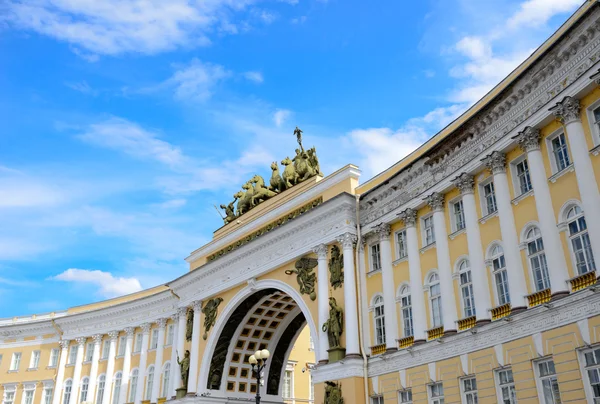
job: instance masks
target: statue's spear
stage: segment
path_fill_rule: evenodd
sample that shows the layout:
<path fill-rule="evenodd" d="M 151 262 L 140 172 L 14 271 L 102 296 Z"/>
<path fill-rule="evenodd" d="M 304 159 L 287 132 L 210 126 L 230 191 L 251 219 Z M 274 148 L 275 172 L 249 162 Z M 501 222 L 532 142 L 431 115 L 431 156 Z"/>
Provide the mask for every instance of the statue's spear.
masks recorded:
<path fill-rule="evenodd" d="M 221 218 L 221 219 L 225 220 L 225 216 L 223 216 L 219 209 L 218 210 L 217 206 L 213 204 L 214 208 L 216 209 L 218 213 Z"/>

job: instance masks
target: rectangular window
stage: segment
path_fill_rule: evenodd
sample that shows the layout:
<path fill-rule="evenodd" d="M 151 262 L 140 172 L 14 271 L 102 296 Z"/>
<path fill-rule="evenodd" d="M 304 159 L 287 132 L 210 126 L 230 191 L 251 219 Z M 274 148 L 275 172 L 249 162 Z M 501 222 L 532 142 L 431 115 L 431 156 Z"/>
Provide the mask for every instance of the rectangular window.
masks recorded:
<path fill-rule="evenodd" d="M 593 120 L 592 125 L 593 125 L 592 132 L 594 135 L 594 144 L 597 145 L 599 144 L 600 134 L 600 107 L 598 107 L 594 109 L 592 114 L 593 116 L 591 119 Z"/>
<path fill-rule="evenodd" d="M 555 165 L 556 172 L 559 172 L 570 166 L 571 162 L 569 157 L 568 150 L 564 133 L 562 133 L 552 139 L 551 142 L 553 157 Z"/>
<path fill-rule="evenodd" d="M 109 355 L 110 345 L 110 340 L 105 340 L 104 342 L 103 340 L 102 355 L 102 359 L 108 359 Z"/>
<path fill-rule="evenodd" d="M 126 348 L 126 338 L 125 336 L 121 336 L 120 338 L 119 336 L 119 346 L 118 355 L 120 356 L 124 356 Z"/>
<path fill-rule="evenodd" d="M 45 404 L 51 404 L 52 402 L 53 388 L 51 387 L 45 387 L 43 391 L 43 396 L 42 403 Z"/>
<path fill-rule="evenodd" d="M 463 204 L 462 200 L 458 201 L 459 202 L 452 203 L 453 225 L 453 231 L 459 231 L 465 229 L 465 222 Z"/>
<path fill-rule="evenodd" d="M 13 404 L 14 402 L 15 395 L 15 391 L 6 391 L 6 388 L 5 390 L 3 404 Z"/>
<path fill-rule="evenodd" d="M 398 259 L 402 259 L 406 257 L 407 257 L 407 238 L 406 231 L 404 230 L 396 233 L 396 237 L 397 249 Z"/>
<path fill-rule="evenodd" d="M 86 352 L 84 361 L 87 362 L 91 362 L 93 357 L 94 343 L 88 343 L 86 348 Z"/>
<path fill-rule="evenodd" d="M 600 401 L 600 348 L 597 347 L 584 353 L 584 362 L 585 372 L 587 376 L 586 380 L 589 385 L 595 403 Z"/>
<path fill-rule="evenodd" d="M 428 216 L 430 217 L 423 218 L 423 235 L 425 247 L 426 246 L 433 244 L 435 241 L 434 229 L 433 216 Z"/>
<path fill-rule="evenodd" d="M 477 404 L 478 402 L 477 386 L 475 377 L 470 377 L 461 380 L 461 385 L 463 397 L 463 403 L 470 404 Z"/>
<path fill-rule="evenodd" d="M 516 392 L 514 384 L 513 374 L 511 369 L 505 369 L 497 371 L 497 378 L 498 388 L 497 390 L 500 397 L 500 402 L 504 404 L 517 404 Z"/>
<path fill-rule="evenodd" d="M 404 337 L 413 336 L 413 327 L 412 308 L 411 295 L 409 294 L 401 297 L 402 317 L 403 327 L 404 333 Z"/>
<path fill-rule="evenodd" d="M 412 392 L 411 388 L 406 390 L 402 390 L 398 392 L 399 404 L 411 404 L 413 403 L 412 396 Z"/>
<path fill-rule="evenodd" d="M 31 357 L 29 369 L 36 369 L 39 367 L 40 355 L 40 351 L 38 350 L 34 351 L 33 350 Z"/>
<path fill-rule="evenodd" d="M 371 404 L 384 404 L 384 400 L 383 396 L 375 396 L 371 397 Z"/>
<path fill-rule="evenodd" d="M 158 329 L 154 329 L 152 330 L 151 339 L 151 345 L 150 349 L 156 349 L 158 345 Z"/>
<path fill-rule="evenodd" d="M 541 403 L 546 404 L 560 404 L 561 402 L 559 386 L 553 361 L 551 360 L 547 360 L 535 363 L 538 388 L 541 398 Z"/>
<path fill-rule="evenodd" d="M 33 404 L 34 392 L 34 390 L 25 390 L 23 400 L 23 404 Z"/>
<path fill-rule="evenodd" d="M 72 345 L 69 349 L 69 353 L 68 364 L 73 365 L 75 364 L 77 355 L 77 345 Z"/>
<path fill-rule="evenodd" d="M 136 334 L 134 352 L 140 352 L 142 348 L 143 334 Z"/>
<path fill-rule="evenodd" d="M 52 367 L 56 367 L 58 362 L 59 350 L 58 348 L 55 348 L 51 350 L 50 357 L 49 366 Z"/>
<path fill-rule="evenodd" d="M 529 192 L 532 188 L 528 164 L 528 162 L 526 159 L 515 165 L 519 189 L 519 195 L 525 194 L 525 193 Z"/>
<path fill-rule="evenodd" d="M 432 404 L 444 404 L 444 396 L 443 387 L 442 383 L 434 383 L 436 384 L 429 385 L 429 403 Z"/>
<path fill-rule="evenodd" d="M 170 345 L 173 343 L 174 335 L 174 324 L 169 324 L 167 327 L 166 345 Z"/>
<path fill-rule="evenodd" d="M 292 394 L 293 372 L 290 370 L 286 370 L 284 376 L 284 382 L 282 394 L 283 398 L 292 398 Z"/>
<path fill-rule="evenodd" d="M 371 260 L 372 266 L 371 270 L 374 271 L 381 270 L 381 263 L 380 246 L 379 244 L 375 244 L 371 246 Z"/>
<path fill-rule="evenodd" d="M 18 353 L 13 353 L 11 362 L 10 369 L 12 371 L 16 371 L 18 370 L 20 366 L 21 356 L 22 355 L 19 351 Z"/>
<path fill-rule="evenodd" d="M 484 207 L 484 212 L 489 215 L 497 211 L 497 207 L 494 186 L 493 181 L 483 185 Z"/>

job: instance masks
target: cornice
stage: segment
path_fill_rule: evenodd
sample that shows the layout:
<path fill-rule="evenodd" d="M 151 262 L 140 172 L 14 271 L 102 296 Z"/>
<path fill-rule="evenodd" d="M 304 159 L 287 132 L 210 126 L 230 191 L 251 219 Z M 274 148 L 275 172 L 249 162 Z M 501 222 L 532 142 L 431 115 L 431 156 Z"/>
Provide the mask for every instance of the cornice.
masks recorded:
<path fill-rule="evenodd" d="M 363 360 L 358 358 L 347 358 L 331 364 L 319 365 L 311 372 L 313 383 L 322 383 L 326 381 L 341 380 L 352 377 L 363 377 Z"/>

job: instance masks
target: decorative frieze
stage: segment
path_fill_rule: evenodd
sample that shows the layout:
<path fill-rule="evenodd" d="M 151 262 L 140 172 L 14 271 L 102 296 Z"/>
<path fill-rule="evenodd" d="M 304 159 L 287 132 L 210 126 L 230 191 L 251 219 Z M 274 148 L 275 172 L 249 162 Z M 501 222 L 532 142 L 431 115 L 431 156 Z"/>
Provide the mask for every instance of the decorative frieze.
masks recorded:
<path fill-rule="evenodd" d="M 503 152 L 495 151 L 488 155 L 482 160 L 488 169 L 494 174 L 506 173 L 506 156 Z"/>
<path fill-rule="evenodd" d="M 474 193 L 474 186 L 475 184 L 473 176 L 463 172 L 460 176 L 453 180 L 453 184 L 460 190 L 461 194 L 470 194 Z"/>
<path fill-rule="evenodd" d="M 425 198 L 426 203 L 429 205 L 434 212 L 439 211 L 443 211 L 444 207 L 444 197 L 441 193 L 435 192 Z"/>
<path fill-rule="evenodd" d="M 530 151 L 540 150 L 541 133 L 539 129 L 528 126 L 523 131 L 519 132 L 515 139 L 522 150 L 526 152 L 532 152 Z"/>
<path fill-rule="evenodd" d="M 557 119 L 558 120 L 565 125 L 580 120 L 580 101 L 570 96 L 566 96 L 562 101 L 557 103 L 554 107 L 550 108 L 550 110 Z"/>
<path fill-rule="evenodd" d="M 399 214 L 399 218 L 403 221 L 406 227 L 414 227 L 416 226 L 417 216 L 417 211 L 413 209 L 409 208 Z"/>

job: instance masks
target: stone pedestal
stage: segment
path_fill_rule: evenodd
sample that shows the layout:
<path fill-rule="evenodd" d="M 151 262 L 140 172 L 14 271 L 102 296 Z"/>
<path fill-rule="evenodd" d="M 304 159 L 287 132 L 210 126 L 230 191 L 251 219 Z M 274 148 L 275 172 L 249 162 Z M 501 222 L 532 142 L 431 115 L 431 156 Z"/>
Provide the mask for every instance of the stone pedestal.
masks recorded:
<path fill-rule="evenodd" d="M 335 347 L 327 350 L 329 358 L 329 364 L 339 361 L 345 358 L 345 355 L 346 349 L 341 347 Z"/>
<path fill-rule="evenodd" d="M 187 394 L 187 387 L 181 387 L 176 389 L 176 399 L 180 399 L 185 397 Z"/>

